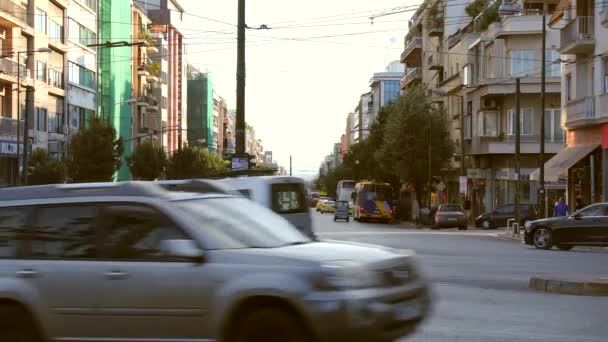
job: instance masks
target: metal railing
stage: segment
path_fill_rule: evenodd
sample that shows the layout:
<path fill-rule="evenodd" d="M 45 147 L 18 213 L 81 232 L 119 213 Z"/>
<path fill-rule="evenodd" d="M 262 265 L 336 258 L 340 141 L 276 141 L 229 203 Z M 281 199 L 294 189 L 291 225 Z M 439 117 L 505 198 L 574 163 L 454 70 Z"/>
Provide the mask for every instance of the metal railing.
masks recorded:
<path fill-rule="evenodd" d="M 0 134 L 5 135 L 16 136 L 18 127 L 17 120 L 12 118 L 0 117 Z M 24 123 L 22 119 L 21 122 L 19 126 L 21 136 L 24 132 Z"/>
<path fill-rule="evenodd" d="M 0 0 L 0 11 L 7 13 L 17 18 L 27 24 L 29 24 L 27 20 L 27 8 L 23 7 L 12 1 L 8 0 Z"/>
<path fill-rule="evenodd" d="M 561 29 L 560 34 L 561 42 L 562 46 L 566 45 L 574 41 L 579 40 L 589 40 L 594 38 L 594 16 L 578 16 Z"/>
<path fill-rule="evenodd" d="M 414 80 L 414 79 L 421 78 L 421 69 L 420 67 L 416 67 L 414 68 L 408 68 L 406 74 L 405 79 L 406 83 L 408 83 Z"/>
<path fill-rule="evenodd" d="M 591 119 L 595 118 L 595 96 L 585 96 L 569 101 L 567 104 L 567 121 L 572 121 L 584 119 Z"/>

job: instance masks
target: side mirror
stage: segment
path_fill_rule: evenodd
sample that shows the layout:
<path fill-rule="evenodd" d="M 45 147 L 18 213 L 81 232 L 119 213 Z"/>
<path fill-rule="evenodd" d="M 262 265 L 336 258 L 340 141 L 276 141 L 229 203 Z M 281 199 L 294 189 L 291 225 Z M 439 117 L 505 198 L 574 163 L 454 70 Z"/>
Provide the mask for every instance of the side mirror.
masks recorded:
<path fill-rule="evenodd" d="M 161 247 L 162 251 L 166 256 L 193 262 L 198 263 L 202 263 L 204 260 L 204 252 L 197 246 L 193 240 L 183 239 L 174 239 L 170 240 L 163 240 L 161 243 Z"/>
<path fill-rule="evenodd" d="M 579 213 L 574 213 L 572 216 L 572 218 L 576 219 L 574 220 L 578 220 L 582 219 L 582 215 Z"/>

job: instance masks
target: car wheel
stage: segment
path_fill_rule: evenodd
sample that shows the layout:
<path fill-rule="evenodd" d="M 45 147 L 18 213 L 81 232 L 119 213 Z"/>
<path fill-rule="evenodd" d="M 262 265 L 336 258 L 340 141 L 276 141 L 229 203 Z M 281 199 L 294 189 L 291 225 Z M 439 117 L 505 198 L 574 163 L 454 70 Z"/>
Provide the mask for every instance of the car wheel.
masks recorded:
<path fill-rule="evenodd" d="M 23 342 L 39 342 L 43 340 L 39 335 L 33 319 L 29 313 L 23 308 L 17 305 L 2 305 L 0 308 L 0 341 Z"/>
<path fill-rule="evenodd" d="M 310 341 L 311 337 L 304 327 L 302 322 L 298 322 L 297 317 L 289 312 L 284 310 L 270 308 L 257 310 L 247 315 L 240 322 L 232 333 L 232 338 L 227 339 L 230 342 L 237 342 L 260 341 L 281 342 L 285 341 L 300 342 Z"/>
<path fill-rule="evenodd" d="M 467 230 L 467 226 L 459 226 L 458 229 L 461 230 Z"/>
<path fill-rule="evenodd" d="M 533 234 L 533 242 L 535 247 L 539 249 L 543 249 L 547 250 L 551 248 L 553 245 L 552 237 L 552 233 L 550 229 L 543 227 L 539 227 L 541 228 L 536 229 Z"/>
<path fill-rule="evenodd" d="M 559 244 L 558 243 L 557 248 L 563 251 L 567 251 L 571 250 L 574 246 L 570 245 L 565 245 Z"/>
<path fill-rule="evenodd" d="M 492 225 L 490 221 L 488 220 L 483 220 L 482 223 L 482 228 L 485 229 L 491 229 L 492 227 Z"/>

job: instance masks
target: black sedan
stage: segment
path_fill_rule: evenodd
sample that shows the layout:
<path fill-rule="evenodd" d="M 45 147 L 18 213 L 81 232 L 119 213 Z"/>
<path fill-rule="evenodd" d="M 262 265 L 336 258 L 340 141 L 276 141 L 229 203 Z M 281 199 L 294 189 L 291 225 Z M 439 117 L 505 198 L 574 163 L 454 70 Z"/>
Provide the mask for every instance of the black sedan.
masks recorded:
<path fill-rule="evenodd" d="M 569 250 L 575 246 L 608 246 L 608 203 L 600 203 L 588 206 L 569 216 L 544 219 L 529 222 L 525 225 L 525 229 L 523 242 L 528 245 L 532 245 L 540 249 L 549 249 L 555 246 L 562 250 Z"/>

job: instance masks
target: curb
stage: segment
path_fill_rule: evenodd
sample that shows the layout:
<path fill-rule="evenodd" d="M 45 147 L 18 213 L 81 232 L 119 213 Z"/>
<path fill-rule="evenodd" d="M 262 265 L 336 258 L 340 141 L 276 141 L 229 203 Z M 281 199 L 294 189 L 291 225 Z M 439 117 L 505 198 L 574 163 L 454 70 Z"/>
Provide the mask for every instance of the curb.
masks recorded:
<path fill-rule="evenodd" d="M 529 283 L 529 288 L 537 291 L 576 295 L 597 296 L 608 296 L 608 277 L 602 278 L 592 278 L 588 277 L 574 278 L 575 277 L 569 278 L 547 277 L 540 276 L 536 277 L 531 277 Z"/>

